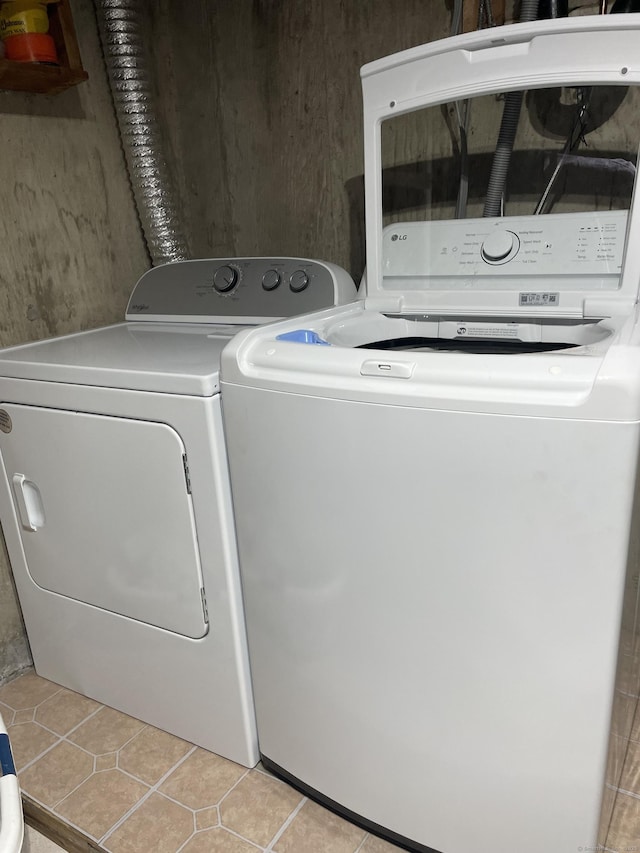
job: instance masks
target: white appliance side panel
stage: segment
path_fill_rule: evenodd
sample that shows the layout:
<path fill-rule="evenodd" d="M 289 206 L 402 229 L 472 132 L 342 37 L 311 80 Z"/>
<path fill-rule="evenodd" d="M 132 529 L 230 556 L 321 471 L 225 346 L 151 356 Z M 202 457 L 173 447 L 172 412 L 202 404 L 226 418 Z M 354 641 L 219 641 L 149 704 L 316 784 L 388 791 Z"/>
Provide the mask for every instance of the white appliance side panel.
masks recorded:
<path fill-rule="evenodd" d="M 10 417 L 10 432 L 0 431 L 0 451 L 12 496 L 26 560 L 33 581 L 45 590 L 196 639 L 207 632 L 201 590 L 203 585 L 192 507 L 185 474 L 183 442 L 177 432 L 166 424 L 31 406 L 1 404 L 5 425 Z"/>
<path fill-rule="evenodd" d="M 538 853 L 542 850 L 568 851 L 595 846 L 606 759 L 638 443 L 638 425 L 456 413 L 338 401 L 223 385 L 223 400 L 261 752 L 308 785 L 371 821 L 445 853 Z"/>

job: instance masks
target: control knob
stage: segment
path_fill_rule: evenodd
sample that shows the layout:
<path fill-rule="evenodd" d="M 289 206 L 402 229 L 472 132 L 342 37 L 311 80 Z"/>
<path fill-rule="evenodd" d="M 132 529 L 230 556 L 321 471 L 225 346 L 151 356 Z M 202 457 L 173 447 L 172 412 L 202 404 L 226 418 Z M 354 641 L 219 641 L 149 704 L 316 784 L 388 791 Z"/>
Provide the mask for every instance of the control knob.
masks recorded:
<path fill-rule="evenodd" d="M 282 278 L 280 272 L 274 269 L 270 269 L 265 272 L 262 279 L 262 286 L 264 290 L 269 291 L 275 290 L 280 285 Z"/>
<path fill-rule="evenodd" d="M 296 293 L 305 290 L 309 284 L 309 276 L 304 270 L 300 269 L 292 273 L 289 280 L 289 284 L 291 291 Z"/>
<path fill-rule="evenodd" d="M 517 235 L 512 232 L 504 230 L 498 230 L 489 235 L 482 245 L 481 252 L 482 258 L 489 263 L 498 263 L 507 261 L 516 253 L 519 247 L 519 241 Z"/>
<path fill-rule="evenodd" d="M 223 265 L 216 270 L 213 275 L 213 286 L 216 291 L 220 293 L 227 293 L 233 289 L 237 284 L 239 279 L 239 274 L 237 269 L 229 265 Z"/>

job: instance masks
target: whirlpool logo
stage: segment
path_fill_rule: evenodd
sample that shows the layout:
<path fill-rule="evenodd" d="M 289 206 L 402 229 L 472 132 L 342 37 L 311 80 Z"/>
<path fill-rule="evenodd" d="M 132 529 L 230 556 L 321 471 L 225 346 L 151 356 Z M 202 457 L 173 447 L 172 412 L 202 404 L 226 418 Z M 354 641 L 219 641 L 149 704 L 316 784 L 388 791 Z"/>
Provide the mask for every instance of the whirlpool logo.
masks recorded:
<path fill-rule="evenodd" d="M 391 237 L 391 241 L 406 241 L 408 235 L 406 234 L 400 234 L 394 233 Z"/>

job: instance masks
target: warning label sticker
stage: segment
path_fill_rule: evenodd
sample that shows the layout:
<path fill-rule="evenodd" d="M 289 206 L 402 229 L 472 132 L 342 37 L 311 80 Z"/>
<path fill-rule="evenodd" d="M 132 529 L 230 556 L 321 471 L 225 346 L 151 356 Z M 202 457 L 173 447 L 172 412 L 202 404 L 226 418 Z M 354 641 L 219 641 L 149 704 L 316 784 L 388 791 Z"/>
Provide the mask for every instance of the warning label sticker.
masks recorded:
<path fill-rule="evenodd" d="M 519 324 L 498 325 L 494 325 L 466 323 L 458 323 L 456 330 L 456 335 L 461 337 L 486 338 L 517 338 L 519 333 Z"/>

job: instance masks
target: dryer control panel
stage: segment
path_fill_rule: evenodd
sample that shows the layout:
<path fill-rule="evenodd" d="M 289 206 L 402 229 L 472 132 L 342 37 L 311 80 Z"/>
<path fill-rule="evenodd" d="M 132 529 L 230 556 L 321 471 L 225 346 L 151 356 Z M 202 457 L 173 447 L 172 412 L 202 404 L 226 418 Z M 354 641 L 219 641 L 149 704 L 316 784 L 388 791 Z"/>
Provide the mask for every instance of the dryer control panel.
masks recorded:
<path fill-rule="evenodd" d="M 126 312 L 126 320 L 244 324 L 260 323 L 314 311 L 352 301 L 356 298 L 356 286 L 346 271 L 336 265 L 310 259 L 269 257 L 265 258 L 229 258 L 182 261 L 163 265 L 152 269 L 143 275 L 134 288 Z"/>

